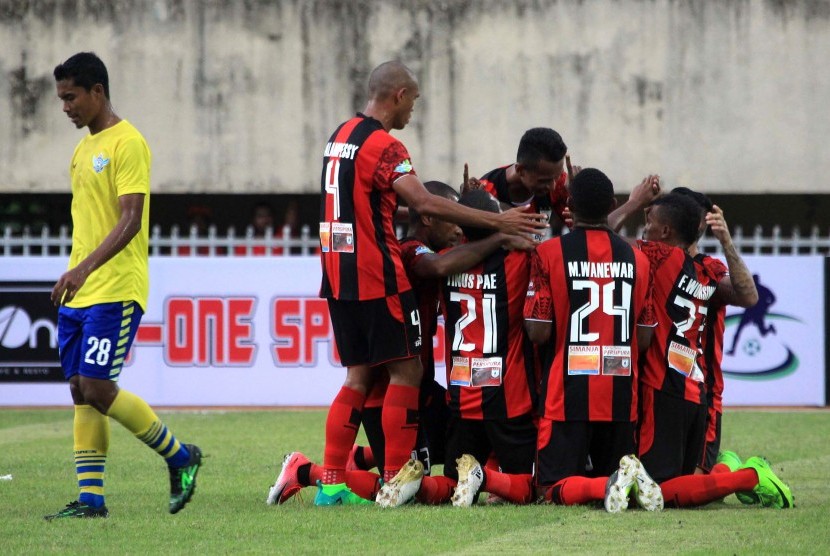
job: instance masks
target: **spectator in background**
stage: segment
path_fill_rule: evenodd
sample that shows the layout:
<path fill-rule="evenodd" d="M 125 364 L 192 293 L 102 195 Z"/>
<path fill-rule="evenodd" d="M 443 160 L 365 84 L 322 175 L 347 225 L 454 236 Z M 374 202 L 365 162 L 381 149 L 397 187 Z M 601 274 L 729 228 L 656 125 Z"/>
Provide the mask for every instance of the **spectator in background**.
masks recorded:
<path fill-rule="evenodd" d="M 254 256 L 277 255 L 283 254 L 284 250 L 282 246 L 267 246 L 264 241 L 255 241 L 258 240 L 264 240 L 269 237 L 277 238 L 282 237 L 282 227 L 275 229 L 275 221 L 273 208 L 268 202 L 258 202 L 253 209 L 251 220 L 246 230 L 245 236 L 246 240 L 256 240 L 253 242 L 246 241 L 245 244 L 234 246 L 233 254 L 237 256 L 253 255 Z"/>
<path fill-rule="evenodd" d="M 209 206 L 200 204 L 192 204 L 187 207 L 186 211 L 187 223 L 181 232 L 181 236 L 186 241 L 193 238 L 207 238 L 209 234 L 209 230 L 213 223 L 212 218 L 212 211 Z M 177 246 L 175 253 L 180 256 L 205 256 L 210 255 L 210 247 L 206 245 L 194 246 L 187 244 Z M 222 255 L 226 254 L 225 248 L 216 248 L 213 254 Z"/>

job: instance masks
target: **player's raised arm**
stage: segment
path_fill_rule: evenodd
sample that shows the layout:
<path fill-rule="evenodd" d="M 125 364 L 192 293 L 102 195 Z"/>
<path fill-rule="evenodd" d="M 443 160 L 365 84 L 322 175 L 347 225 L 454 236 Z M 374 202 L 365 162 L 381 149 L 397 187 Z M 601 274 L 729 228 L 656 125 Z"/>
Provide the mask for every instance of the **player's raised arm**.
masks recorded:
<path fill-rule="evenodd" d="M 706 214 L 705 220 L 713 234 L 719 241 L 722 247 L 729 271 L 729 275 L 724 277 L 718 284 L 717 294 L 725 303 L 745 307 L 753 307 L 758 301 L 758 292 L 751 273 L 735 247 L 721 208 L 714 204 L 711 212 Z"/>
<path fill-rule="evenodd" d="M 497 214 L 481 211 L 460 205 L 439 196 L 430 194 L 415 175 L 407 174 L 396 180 L 393 185 L 395 191 L 406 203 L 410 207 L 416 210 L 420 214 L 436 217 L 448 221 L 463 225 L 497 230 L 511 235 L 526 234 L 541 234 L 548 225 L 544 215 L 527 212 L 527 208 L 521 207 Z"/>
<path fill-rule="evenodd" d="M 626 220 L 632 215 L 644 209 L 656 198 L 660 195 L 661 189 L 659 175 L 654 174 L 647 176 L 636 186 L 632 190 L 627 201 L 618 207 L 609 215 L 608 220 L 609 225 L 614 231 L 619 232 Z"/>

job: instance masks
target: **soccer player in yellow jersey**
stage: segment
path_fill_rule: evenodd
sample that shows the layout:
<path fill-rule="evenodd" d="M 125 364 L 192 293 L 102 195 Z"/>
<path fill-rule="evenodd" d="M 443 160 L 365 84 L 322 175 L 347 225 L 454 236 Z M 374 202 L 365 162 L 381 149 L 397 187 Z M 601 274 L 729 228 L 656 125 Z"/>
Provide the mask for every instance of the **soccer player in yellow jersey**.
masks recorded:
<path fill-rule="evenodd" d="M 107 517 L 103 481 L 110 434 L 109 417 L 115 420 L 167 460 L 170 479 L 169 513 L 177 513 L 191 499 L 202 457 L 199 447 L 180 443 L 143 399 L 118 387 L 117 381 L 148 300 L 148 275 L 149 180 L 151 157 L 148 145 L 137 129 L 114 113 L 110 100 L 107 68 L 94 53 L 81 52 L 54 68 L 57 92 L 66 114 L 78 129 L 89 127 L 89 134 L 77 145 L 71 163 L 73 237 L 69 268 L 55 284 L 51 298 L 59 307 L 58 326 L 60 359 L 74 404 L 74 455 L 80 498 L 46 519 L 70 517 Z"/>

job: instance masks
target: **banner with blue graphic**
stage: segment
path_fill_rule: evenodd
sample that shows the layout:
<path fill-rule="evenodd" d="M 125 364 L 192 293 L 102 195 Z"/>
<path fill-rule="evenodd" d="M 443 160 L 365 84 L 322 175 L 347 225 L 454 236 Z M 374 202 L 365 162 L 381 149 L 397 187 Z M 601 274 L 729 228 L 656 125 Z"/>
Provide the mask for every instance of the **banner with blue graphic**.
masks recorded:
<path fill-rule="evenodd" d="M 759 295 L 759 302 L 751 308 L 728 307 L 725 321 L 723 367 L 725 380 L 724 405 L 825 405 L 825 307 L 824 256 L 791 256 L 783 257 L 745 256 L 745 260 L 755 280 Z"/>

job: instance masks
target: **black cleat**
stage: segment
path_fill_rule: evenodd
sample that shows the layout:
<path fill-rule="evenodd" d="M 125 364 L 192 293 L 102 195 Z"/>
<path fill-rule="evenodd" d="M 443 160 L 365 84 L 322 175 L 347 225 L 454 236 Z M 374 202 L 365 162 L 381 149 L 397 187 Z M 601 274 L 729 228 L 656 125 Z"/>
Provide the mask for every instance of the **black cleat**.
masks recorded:
<path fill-rule="evenodd" d="M 196 486 L 196 477 L 202 463 L 202 453 L 198 446 L 190 444 L 184 444 L 190 454 L 190 458 L 188 462 L 185 466 L 176 468 L 168 467 L 170 479 L 170 492 L 169 511 L 172 515 L 178 512 L 190 501 Z"/>
<path fill-rule="evenodd" d="M 91 507 L 78 501 L 74 501 L 66 505 L 66 507 L 54 514 L 43 516 L 48 521 L 59 518 L 108 518 L 108 510 L 106 506 L 102 506 L 98 508 Z"/>

